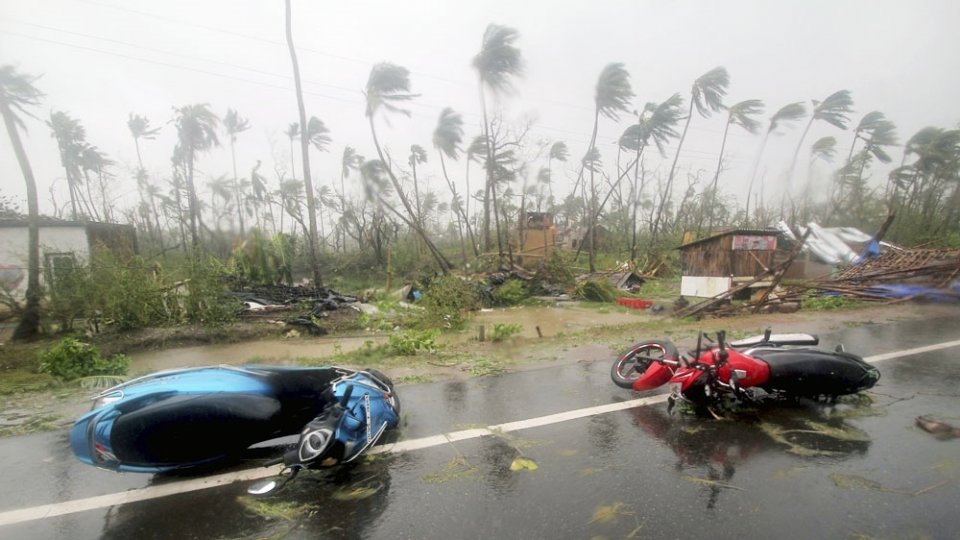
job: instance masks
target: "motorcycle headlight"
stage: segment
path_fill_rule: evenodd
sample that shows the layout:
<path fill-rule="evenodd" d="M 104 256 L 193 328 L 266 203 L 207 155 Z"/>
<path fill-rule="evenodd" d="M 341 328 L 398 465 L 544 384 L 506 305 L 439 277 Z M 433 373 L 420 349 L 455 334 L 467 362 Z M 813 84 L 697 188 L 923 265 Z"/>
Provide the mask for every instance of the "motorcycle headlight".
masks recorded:
<path fill-rule="evenodd" d="M 333 432 L 329 429 L 324 428 L 318 430 L 310 431 L 302 436 L 298 451 L 300 463 L 304 463 L 312 461 L 319 457 L 329 448 L 333 441 Z"/>

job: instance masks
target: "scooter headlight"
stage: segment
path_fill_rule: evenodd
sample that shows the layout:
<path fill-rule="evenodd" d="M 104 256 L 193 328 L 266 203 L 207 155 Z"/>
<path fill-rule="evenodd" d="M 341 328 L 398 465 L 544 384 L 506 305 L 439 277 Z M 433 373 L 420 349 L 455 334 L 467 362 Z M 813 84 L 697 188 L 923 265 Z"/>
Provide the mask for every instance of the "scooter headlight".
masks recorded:
<path fill-rule="evenodd" d="M 301 438 L 298 452 L 300 462 L 304 463 L 312 461 L 322 455 L 330 446 L 334 440 L 333 433 L 330 429 L 323 428 L 306 433 Z"/>

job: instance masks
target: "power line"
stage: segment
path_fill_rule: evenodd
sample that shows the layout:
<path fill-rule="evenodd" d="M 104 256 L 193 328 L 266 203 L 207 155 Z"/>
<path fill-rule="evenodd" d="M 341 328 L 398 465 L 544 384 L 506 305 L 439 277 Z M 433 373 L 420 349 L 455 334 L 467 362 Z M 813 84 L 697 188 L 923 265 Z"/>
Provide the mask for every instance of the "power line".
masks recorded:
<path fill-rule="evenodd" d="M 292 92 L 293 88 L 183 65 L 115 52 L 16 32 L 7 31 L 6 34 L 84 51 L 112 56 L 128 60 L 141 62 L 208 75 L 285 91 Z M 261 73 L 290 80 L 286 76 L 258 70 L 224 62 L 201 59 L 164 51 L 154 50 L 157 52 L 201 60 Z M 363 101 L 339 97 L 308 90 L 304 90 L 304 94 L 325 99 L 365 106 Z M 541 124 L 537 124 L 531 127 L 531 131 L 549 131 L 580 137 L 581 133 Z M 701 154 L 701 156 L 687 156 L 688 159 L 717 159 L 718 153 L 687 148 L 685 153 Z M 67 33 L 72 33 L 86 37 L 124 44 L 147 50 L 152 49 L 105 38 L 100 38 L 67 31 Z M 445 107 L 421 102 L 411 102 L 412 106 L 441 110 Z M 567 137 L 568 141 L 583 144 L 590 144 L 586 139 L 575 139 Z M 463 113 L 467 116 L 479 119 L 481 117 L 474 113 Z M 598 138 L 609 141 L 615 137 L 600 135 Z M 424 114 L 411 113 L 415 116 L 423 118 L 433 118 Z M 598 143 L 604 146 L 615 146 L 616 142 Z M 664 146 L 669 150 L 675 150 L 676 146 Z M 342 89 L 344 88 L 318 83 L 325 86 Z M 738 161 L 729 157 L 728 161 Z"/>

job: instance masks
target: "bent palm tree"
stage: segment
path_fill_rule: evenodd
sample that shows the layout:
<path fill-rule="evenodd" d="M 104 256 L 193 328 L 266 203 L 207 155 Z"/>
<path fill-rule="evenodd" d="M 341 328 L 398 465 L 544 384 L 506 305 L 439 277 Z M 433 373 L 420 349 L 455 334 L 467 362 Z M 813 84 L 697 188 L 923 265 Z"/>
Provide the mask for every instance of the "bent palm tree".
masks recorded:
<path fill-rule="evenodd" d="M 199 212 L 199 203 L 194 181 L 194 170 L 196 154 L 205 152 L 218 145 L 217 128 L 220 121 L 207 104 L 196 104 L 175 108 L 175 116 L 174 120 L 178 133 L 178 138 L 183 160 L 186 167 L 185 181 L 186 181 L 192 247 L 196 250 L 199 246 L 199 234 L 198 230 Z"/>
<path fill-rule="evenodd" d="M 504 253 L 500 228 L 496 187 L 497 178 L 491 134 L 492 129 L 487 112 L 485 88 L 489 89 L 495 96 L 511 89 L 513 79 L 522 75 L 524 70 L 523 61 L 520 51 L 514 44 L 519 37 L 519 32 L 512 28 L 495 24 L 489 24 L 484 33 L 480 52 L 473 58 L 472 65 L 477 71 L 479 79 L 479 90 L 483 119 L 483 137 L 486 153 L 486 168 L 487 176 L 484 194 L 484 249 L 488 251 L 493 247 L 490 237 L 489 219 L 491 200 L 493 206 L 498 248 L 498 260 L 502 263 Z"/>
<path fill-rule="evenodd" d="M 478 248 L 475 239 L 464 205 L 454 183 L 449 177 L 445 162 L 447 158 L 455 161 L 459 159 L 460 146 L 463 140 L 463 121 L 462 116 L 451 108 L 447 107 L 442 110 L 438 119 L 437 125 L 433 133 L 432 142 L 439 155 L 443 175 L 452 196 L 454 202 L 451 206 L 466 227 L 468 238 L 475 256 L 479 256 Z M 462 245 L 461 250 L 465 252 Z"/>
<path fill-rule="evenodd" d="M 81 124 L 66 113 L 61 111 L 52 111 L 46 124 L 51 129 L 53 138 L 57 141 L 62 165 L 64 167 L 71 203 L 71 219 L 76 220 L 89 214 L 89 211 L 84 213 L 80 206 L 83 201 L 80 189 L 80 156 L 84 146 L 86 145 L 85 130 Z"/>
<path fill-rule="evenodd" d="M 738 125 L 751 134 L 756 134 L 761 124 L 752 117 L 763 113 L 764 107 L 763 101 L 756 99 L 750 99 L 738 103 L 728 108 L 728 117 L 724 130 L 720 152 L 714 177 L 709 191 L 711 199 L 709 207 L 708 234 L 714 225 L 714 206 L 716 202 L 716 194 L 730 125 Z M 702 221 L 698 222 L 698 236 Z"/>
<path fill-rule="evenodd" d="M 366 87 L 366 114 L 373 139 L 379 158 L 379 165 L 370 167 L 383 169 L 407 213 L 406 217 L 384 201 L 385 194 L 381 192 L 374 193 L 384 205 L 410 226 L 421 238 L 444 273 L 453 268 L 451 264 L 430 239 L 417 220 L 415 210 L 403 190 L 391 167 L 385 165 L 386 161 L 375 128 L 374 117 L 380 110 L 409 115 L 409 111 L 401 105 L 417 96 L 410 91 L 409 71 L 404 67 L 385 62 L 373 66 Z M 369 197 L 371 188 L 369 183 L 365 185 Z"/>
<path fill-rule="evenodd" d="M 792 178 L 800 149 L 811 126 L 815 120 L 822 120 L 843 130 L 847 129 L 848 114 L 852 112 L 853 100 L 848 90 L 840 90 L 830 95 L 822 101 L 812 100 L 813 108 L 812 114 L 799 141 L 791 162 L 787 175 L 788 183 Z"/>
<path fill-rule="evenodd" d="M 14 66 L 6 65 L 0 68 L 0 111 L 12 146 L 25 181 L 28 211 L 28 255 L 27 284 L 24 309 L 12 336 L 13 340 L 26 340 L 34 338 L 40 333 L 40 303 L 42 295 L 39 279 L 40 270 L 39 251 L 39 220 L 38 197 L 35 179 L 18 130 L 25 129 L 25 125 L 17 113 L 28 114 L 26 108 L 38 106 L 44 95 L 32 85 L 37 78 L 18 73 Z"/>
<path fill-rule="evenodd" d="M 299 116 L 300 130 L 305 136 L 301 136 L 301 152 L 303 173 L 306 196 L 309 227 L 308 242 L 311 267 L 313 275 L 314 287 L 322 287 L 322 281 L 317 250 L 317 231 L 315 194 L 310 173 L 309 158 L 309 129 L 305 109 L 298 61 L 292 35 L 292 17 L 290 0 L 285 0 L 285 33 L 293 71 Z"/>
<path fill-rule="evenodd" d="M 749 221 L 751 197 L 754 183 L 762 155 L 764 151 L 771 133 L 784 124 L 791 123 L 803 117 L 806 113 L 806 109 L 802 102 L 796 102 L 784 106 L 771 116 L 770 121 L 759 150 L 755 158 L 751 174 L 747 193 L 745 209 L 745 220 Z"/>
<path fill-rule="evenodd" d="M 722 106 L 722 100 L 729 82 L 729 76 L 725 67 L 719 66 L 707 72 L 695 80 L 691 89 L 691 100 L 685 123 L 660 201 L 658 206 L 653 224 L 651 243 L 655 243 L 663 217 L 663 211 L 672 196 L 672 188 L 679 156 L 682 149 L 695 108 L 700 116 L 705 118 L 718 111 Z"/>
<path fill-rule="evenodd" d="M 615 121 L 619 119 L 619 114 L 628 110 L 630 99 L 634 96 L 629 80 L 629 74 L 622 63 L 610 63 L 602 71 L 597 82 L 595 92 L 595 108 L 594 123 L 590 143 L 584 161 L 585 166 L 587 162 L 587 156 L 591 156 L 596 153 L 596 141 L 600 115 Z M 591 194 L 589 200 L 589 219 L 586 224 L 589 241 L 588 257 L 590 272 L 595 272 L 596 242 L 596 221 L 599 217 L 598 196 L 595 180 L 596 167 L 585 167 L 589 173 Z M 580 168 L 582 177 L 584 168 Z"/>
<path fill-rule="evenodd" d="M 242 202 L 241 185 L 237 172 L 235 146 L 237 135 L 249 129 L 250 125 L 248 120 L 241 117 L 238 112 L 232 109 L 228 109 L 223 121 L 224 127 L 230 139 L 230 145 L 233 173 L 233 190 L 238 214 L 240 233 L 241 238 L 245 236 L 244 205 Z"/>

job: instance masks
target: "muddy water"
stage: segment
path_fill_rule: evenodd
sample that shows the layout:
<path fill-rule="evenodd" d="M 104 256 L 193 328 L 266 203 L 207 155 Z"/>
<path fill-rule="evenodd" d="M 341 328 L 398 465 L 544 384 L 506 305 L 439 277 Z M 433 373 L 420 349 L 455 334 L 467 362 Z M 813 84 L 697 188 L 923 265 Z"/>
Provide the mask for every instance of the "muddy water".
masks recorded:
<path fill-rule="evenodd" d="M 196 346 L 143 352 L 133 354 L 130 372 L 136 374 L 186 367 L 220 364 L 245 364 L 249 363 L 292 364 L 299 358 L 321 358 L 335 355 L 338 351 L 347 352 L 363 347 L 365 342 L 372 341 L 378 343 L 387 340 L 382 336 L 371 337 L 282 339 L 259 340 L 232 344 Z"/>
<path fill-rule="evenodd" d="M 235 344 L 210 345 L 176 348 L 136 353 L 132 355 L 131 374 L 141 374 L 161 370 L 204 365 L 257 363 L 292 364 L 299 358 L 322 358 L 332 356 L 339 351 L 347 352 L 363 347 L 366 341 L 381 343 L 386 341 L 386 336 L 376 336 L 274 339 L 258 340 Z M 519 324 L 523 327 L 518 337 L 537 337 L 537 326 L 545 338 L 574 333 L 596 327 L 636 322 L 652 318 L 649 312 L 631 311 L 615 308 L 600 310 L 581 307 L 572 302 L 548 307 L 526 307 L 485 310 L 474 317 L 463 333 L 443 335 L 442 342 L 452 344 L 476 338 L 478 326 L 485 325 L 487 334 L 492 335 L 494 324 Z"/>

